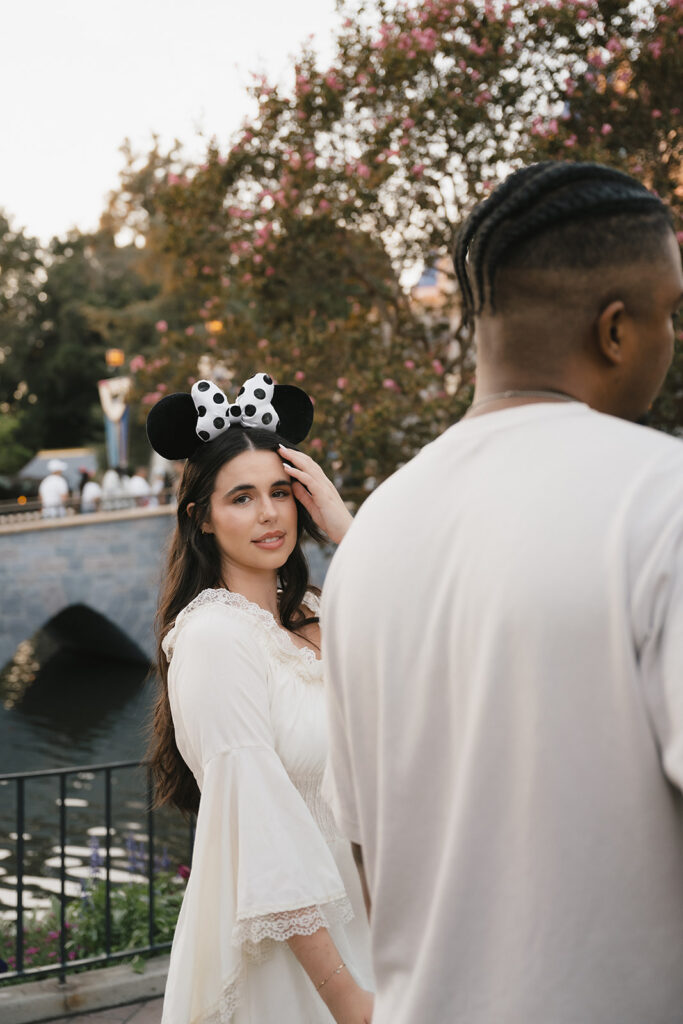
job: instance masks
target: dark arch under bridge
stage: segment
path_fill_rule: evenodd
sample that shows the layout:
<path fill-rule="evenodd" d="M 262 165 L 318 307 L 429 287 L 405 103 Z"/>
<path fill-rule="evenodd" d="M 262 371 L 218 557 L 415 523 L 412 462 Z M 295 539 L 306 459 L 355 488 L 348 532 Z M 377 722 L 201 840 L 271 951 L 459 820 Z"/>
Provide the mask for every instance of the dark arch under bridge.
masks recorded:
<path fill-rule="evenodd" d="M 165 553 L 174 521 L 174 508 L 166 506 L 152 509 L 140 509 L 66 517 L 60 520 L 31 520 L 0 527 L 0 669 L 12 658 L 19 644 L 47 625 L 70 645 L 93 651 L 99 646 L 102 654 L 111 655 L 111 645 L 120 644 L 120 657 L 131 657 L 134 651 L 150 659 L 154 656 L 153 623 Z"/>

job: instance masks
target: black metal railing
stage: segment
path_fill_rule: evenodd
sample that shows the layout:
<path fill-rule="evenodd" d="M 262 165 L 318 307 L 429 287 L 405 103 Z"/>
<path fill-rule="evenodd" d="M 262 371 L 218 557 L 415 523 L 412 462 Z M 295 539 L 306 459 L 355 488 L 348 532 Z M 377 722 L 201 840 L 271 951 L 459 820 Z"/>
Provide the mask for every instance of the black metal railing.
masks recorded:
<path fill-rule="evenodd" d="M 13 969 L 0 973 L 0 985 L 11 980 L 57 975 L 64 982 L 67 973 L 95 965 L 104 965 L 127 958 L 164 952 L 170 948 L 171 941 L 158 941 L 155 914 L 155 881 L 158 875 L 157 860 L 155 856 L 155 818 L 158 813 L 153 806 L 153 786 L 151 772 L 147 766 L 137 761 L 120 761 L 111 763 L 18 773 L 0 774 L 0 787 L 14 786 L 16 795 L 15 817 L 16 883 L 16 930 Z M 89 778 L 103 777 L 104 785 L 103 817 L 104 857 L 102 866 L 105 886 L 104 911 L 104 947 L 100 953 L 72 959 L 67 954 L 68 931 L 67 912 L 70 903 L 81 898 L 68 893 L 69 871 L 67 863 L 68 816 L 67 782 L 70 776 L 85 776 Z M 147 831 L 147 852 L 142 864 L 146 863 L 147 907 L 147 942 L 136 944 L 135 948 L 112 950 L 112 838 L 114 831 L 112 785 L 117 773 L 131 770 L 144 771 L 146 779 L 144 814 Z M 58 929 L 59 943 L 58 955 L 53 964 L 27 967 L 25 938 L 26 892 L 26 845 L 30 816 L 27 812 L 27 785 L 38 779 L 56 779 L 58 815 L 54 825 L 58 835 L 59 885 L 57 896 L 59 907 Z M 191 865 L 194 836 L 194 819 L 188 823 L 187 844 L 187 864 Z M 131 882 L 119 882 L 123 887 Z"/>

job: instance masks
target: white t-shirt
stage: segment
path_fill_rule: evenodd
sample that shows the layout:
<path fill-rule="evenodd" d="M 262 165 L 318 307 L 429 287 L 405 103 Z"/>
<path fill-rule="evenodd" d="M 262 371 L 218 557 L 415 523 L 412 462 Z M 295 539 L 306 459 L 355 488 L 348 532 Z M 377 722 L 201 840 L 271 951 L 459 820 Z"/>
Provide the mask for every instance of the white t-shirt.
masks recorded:
<path fill-rule="evenodd" d="M 136 474 L 127 479 L 126 486 L 126 494 L 137 499 L 137 504 L 142 505 L 147 504 L 143 499 L 149 497 L 152 493 L 150 484 L 146 479 Z"/>
<path fill-rule="evenodd" d="M 51 473 L 40 482 L 39 493 L 44 517 L 62 516 L 65 512 L 65 507 L 64 503 L 68 497 L 69 493 L 68 485 L 64 477 L 58 473 Z"/>
<path fill-rule="evenodd" d="M 88 480 L 84 485 L 81 494 L 81 512 L 85 513 L 89 512 L 93 512 L 97 510 L 98 504 L 102 497 L 102 488 L 95 480 Z"/>
<path fill-rule="evenodd" d="M 456 424 L 368 499 L 334 559 L 326 583 L 322 612 L 331 746 L 325 787 L 342 832 L 362 845 L 372 900 L 373 950 L 378 992 L 373 1024 L 672 1024 L 683 1019 L 683 531 L 683 446 L 679 441 L 573 404 L 540 403 L 493 413 Z"/>

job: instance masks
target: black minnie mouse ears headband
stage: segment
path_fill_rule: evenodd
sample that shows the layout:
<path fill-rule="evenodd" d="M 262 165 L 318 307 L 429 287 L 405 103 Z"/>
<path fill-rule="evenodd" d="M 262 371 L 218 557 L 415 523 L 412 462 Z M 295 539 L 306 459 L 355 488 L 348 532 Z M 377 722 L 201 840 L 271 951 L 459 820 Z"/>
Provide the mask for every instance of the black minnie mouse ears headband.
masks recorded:
<path fill-rule="evenodd" d="M 229 403 L 225 394 L 216 384 L 207 380 L 200 380 L 194 384 L 190 393 L 177 393 L 166 396 L 153 407 L 147 418 L 147 435 L 152 448 L 161 456 L 170 460 L 181 460 L 187 458 L 203 443 L 211 441 L 232 426 L 247 428 L 257 427 L 276 432 L 295 445 L 306 437 L 313 422 L 313 402 L 301 388 L 288 385 L 276 385 L 268 374 L 258 373 L 245 382 L 233 404 Z"/>

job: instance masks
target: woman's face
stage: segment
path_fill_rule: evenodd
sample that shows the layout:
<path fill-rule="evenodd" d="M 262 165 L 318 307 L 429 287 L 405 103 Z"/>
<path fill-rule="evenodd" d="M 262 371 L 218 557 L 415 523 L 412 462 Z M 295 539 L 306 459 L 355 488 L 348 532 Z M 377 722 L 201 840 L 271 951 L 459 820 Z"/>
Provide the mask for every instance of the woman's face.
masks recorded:
<path fill-rule="evenodd" d="M 273 452 L 260 450 L 247 450 L 229 461 L 218 472 L 210 502 L 209 516 L 201 529 L 213 534 L 222 557 L 224 577 L 231 569 L 268 570 L 276 571 L 286 562 L 297 542 L 297 509 L 290 481 L 278 455 Z"/>

